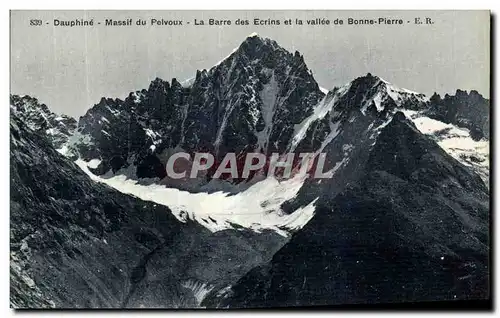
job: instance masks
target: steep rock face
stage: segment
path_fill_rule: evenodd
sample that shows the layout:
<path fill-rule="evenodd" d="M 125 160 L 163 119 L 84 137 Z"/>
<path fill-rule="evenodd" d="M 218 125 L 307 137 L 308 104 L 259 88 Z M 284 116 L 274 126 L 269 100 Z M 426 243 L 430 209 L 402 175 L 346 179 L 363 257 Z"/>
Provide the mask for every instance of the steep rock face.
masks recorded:
<path fill-rule="evenodd" d="M 185 146 L 189 149 L 198 149 L 200 144 L 217 153 L 231 151 L 239 152 L 245 150 L 267 153 L 276 152 L 283 153 L 287 143 L 292 136 L 293 126 L 312 113 L 312 108 L 324 96 L 307 67 L 302 56 L 298 52 L 292 54 L 282 48 L 274 41 L 256 36 L 250 36 L 230 56 L 207 72 L 199 72 L 192 87 L 193 93 L 187 118 Z"/>
<path fill-rule="evenodd" d="M 285 204 L 285 208 L 290 211 L 309 202 L 323 193 L 328 193 L 332 196 L 338 193 L 348 184 L 354 182 L 359 178 L 368 159 L 368 155 L 380 132 L 398 110 L 406 110 L 410 109 L 419 110 L 426 109 L 428 102 L 424 95 L 399 88 L 376 76 L 366 74 L 339 88 L 334 89 L 318 104 L 313 115 L 305 120 L 297 130 L 295 137 L 289 146 L 289 151 L 325 153 L 324 171 L 332 174 L 332 178 L 324 179 L 310 179 L 305 183 L 297 197 Z"/>
<path fill-rule="evenodd" d="M 230 289 L 206 300 L 212 306 L 253 307 L 313 305 L 446 300 L 461 299 L 483 299 L 489 297 L 488 272 L 489 235 L 488 228 L 489 213 L 488 192 L 481 180 L 440 148 L 435 142 L 421 134 L 402 113 L 396 113 L 390 123 L 381 131 L 358 180 L 348 185 L 337 195 L 324 194 L 312 220 L 277 253 L 269 264 L 255 268 Z"/>
<path fill-rule="evenodd" d="M 294 127 L 312 114 L 313 108 L 324 96 L 306 65 L 302 56 L 296 51 L 294 55 L 282 48 L 274 41 L 251 35 L 229 56 L 208 71 L 198 71 L 192 84 L 188 87 L 183 87 L 174 79 L 171 84 L 160 79 L 154 80 L 148 89 L 133 93 L 124 101 L 104 98 L 80 119 L 77 133 L 85 138 L 76 138 L 67 146 L 85 160 L 101 159 L 101 166 L 94 172 L 101 174 L 110 170 L 114 172 L 133 163 L 137 168 L 137 177 L 164 177 L 164 165 L 169 153 L 181 149 L 189 152 L 204 151 L 213 153 L 218 161 L 228 152 L 261 152 L 267 154 L 274 152 L 284 153 L 294 133 Z"/>
<path fill-rule="evenodd" d="M 392 118 L 396 112 L 401 111 L 415 124 L 419 131 L 436 141 L 440 147 L 470 170 L 478 174 L 487 186 L 489 182 L 489 142 L 484 139 L 476 142 L 473 138 L 473 132 L 468 129 L 431 118 L 432 102 L 422 94 L 399 88 L 376 76 L 366 74 L 339 88 L 334 88 L 315 108 L 313 114 L 300 124 L 288 149 L 295 152 L 310 151 L 326 153 L 324 171 L 332 172 L 332 178 L 323 180 L 311 179 L 305 182 L 298 196 L 282 205 L 286 211 L 292 211 L 324 193 L 337 194 L 347 185 L 356 181 L 360 176 L 369 154 L 380 132 Z"/>
<path fill-rule="evenodd" d="M 489 185 L 490 171 L 489 165 L 490 159 L 490 145 L 489 140 L 485 138 L 477 139 L 472 130 L 453 124 L 440 121 L 427 116 L 427 110 L 419 112 L 405 112 L 419 130 L 437 142 L 441 148 L 465 166 L 478 174 L 487 186 Z"/>
<path fill-rule="evenodd" d="M 324 96 L 299 53 L 289 53 L 272 40 L 251 35 L 226 58 L 208 71 L 199 71 L 186 88 L 174 79 L 170 83 L 156 78 L 147 89 L 132 93 L 124 100 L 103 99 L 80 119 L 78 129 L 64 146 L 63 152 L 85 160 L 98 159 L 101 165 L 91 171 L 97 174 L 114 173 L 131 165 L 135 168 L 133 178 L 165 178 L 165 162 L 174 153 L 182 150 L 190 152 L 201 151 L 215 154 L 217 163 L 228 152 L 237 152 L 241 158 L 246 152 L 280 153 L 293 152 L 327 152 L 327 169 L 340 168 L 348 163 L 347 152 L 363 151 L 380 126 L 389 119 L 396 110 L 414 111 L 437 120 L 470 129 L 470 135 L 475 139 L 486 134 L 489 125 L 487 101 L 475 92 L 468 94 L 458 90 L 457 96 L 433 97 L 431 101 L 422 94 L 399 88 L 378 77 L 367 74 L 340 88 L 335 88 Z M 487 180 L 488 176 L 484 159 L 462 150 L 457 158 L 473 168 Z M 183 185 L 189 191 L 195 191 L 198 185 Z"/>
<path fill-rule="evenodd" d="M 17 116 L 11 115 L 11 230 L 10 235 L 11 305 L 16 308 L 55 307 L 59 308 L 176 307 L 198 307 L 207 290 L 221 289 L 233 283 L 251 268 L 269 260 L 271 256 L 284 242 L 284 238 L 271 231 L 254 232 L 243 229 L 213 233 L 192 221 L 179 222 L 167 207 L 138 199 L 92 181 L 75 165 L 59 154 L 50 144 L 46 137 L 34 132 Z"/>
<path fill-rule="evenodd" d="M 12 302 L 16 307 L 43 306 L 118 307 L 193 307 L 201 305 L 238 307 L 311 305 L 481 298 L 488 298 L 488 190 L 475 171 L 485 180 L 489 177 L 487 144 L 479 154 L 476 142 L 465 150 L 463 145 L 477 129 L 486 131 L 484 113 L 472 111 L 484 102 L 473 93 L 429 100 L 423 95 L 397 87 L 370 73 L 323 95 L 299 53 L 291 54 L 270 40 L 251 35 L 223 61 L 207 71 L 200 71 L 189 85 L 155 79 L 148 88 L 131 94 L 124 100 L 104 98 L 80 119 L 77 131 L 62 133 L 61 144 L 47 128 L 47 109 L 27 97 L 13 97 L 11 132 L 12 217 L 11 262 Z M 332 172 L 332 178 L 287 182 L 268 179 L 252 185 L 223 184 L 224 193 L 212 183 L 186 196 L 164 187 L 157 179 L 138 180 L 165 176 L 164 163 L 170 154 L 179 151 L 210 151 L 219 159 L 227 152 L 326 153 L 324 170 Z M 114 182 L 112 174 L 132 172 L 117 189 L 150 200 L 155 193 L 158 205 L 125 195 L 89 180 L 76 166 L 55 152 L 46 141 L 56 144 L 59 152 L 72 159 L 98 159 L 99 165 L 87 163 L 82 167 Z M 286 240 L 275 233 L 279 230 L 296 232 L 290 242 L 275 254 Z M 233 220 L 243 219 L 246 229 Z M 273 231 L 263 226 L 271 220 Z M 282 209 L 291 214 L 276 216 Z"/>
<path fill-rule="evenodd" d="M 155 154 L 160 153 L 163 149 L 176 147 L 180 142 L 185 111 L 184 96 L 187 92 L 174 78 L 171 84 L 157 78 L 150 85 L 148 89 L 132 93 L 123 101 L 104 98 L 84 115 L 79 121 L 77 133 L 87 139 L 76 139 L 68 146 L 74 149 L 72 153 L 87 160 L 98 159 L 102 160 L 102 165 L 96 172 L 101 174 L 111 170 L 115 172 L 121 168 L 133 164 L 138 167 L 138 177 L 164 177 L 164 168 Z"/>
<path fill-rule="evenodd" d="M 57 149 L 63 146 L 74 132 L 77 126 L 77 122 L 74 118 L 64 115 L 57 115 L 49 110 L 47 106 L 41 103 L 35 98 L 25 95 L 26 96 L 10 95 L 10 111 L 23 121 L 29 128 L 44 135 L 46 135 L 56 149 Z"/>
<path fill-rule="evenodd" d="M 457 126 L 469 129 L 472 137 L 476 140 L 483 138 L 489 139 L 490 131 L 490 102 L 481 95 L 477 91 L 473 90 L 469 92 L 461 90 L 457 90 L 455 95 L 450 95 L 446 94 L 442 99 L 440 95 L 435 93 L 431 98 L 431 106 L 426 113 L 430 117 L 448 123 L 457 125 Z"/>
<path fill-rule="evenodd" d="M 415 123 L 420 131 L 436 140 L 438 144 L 456 159 L 480 175 L 487 185 L 489 178 L 489 150 L 487 141 L 474 142 L 467 130 L 426 117 L 429 101 L 421 94 L 399 88 L 376 76 L 368 74 L 331 91 L 313 107 L 311 112 L 300 123 L 293 125 L 292 138 L 288 139 L 285 152 L 313 152 L 326 154 L 324 170 L 334 174 L 330 179 L 307 179 L 297 195 L 279 206 L 289 215 L 298 209 L 307 206 L 323 193 L 337 194 L 348 184 L 356 181 L 368 157 L 369 152 L 382 128 L 389 122 L 395 112 L 401 110 Z M 67 154 L 80 152 L 84 159 L 99 158 L 99 166 L 89 165 L 88 169 L 96 174 L 103 174 L 109 171 L 116 173 L 122 168 L 132 165 L 125 173 L 128 178 L 165 177 L 164 163 L 172 153 L 181 149 L 184 127 L 181 123 L 185 120 L 190 88 L 184 88 L 174 79 L 171 85 L 157 78 L 148 89 L 131 94 L 125 101 L 109 99 L 104 99 L 80 119 L 81 125 L 59 152 Z M 237 188 L 222 184 L 221 188 L 214 187 L 201 177 L 199 182 L 171 184 L 163 180 L 158 183 L 193 192 L 214 191 L 222 189 L 237 193 L 247 188 L 250 184 Z M 258 43 L 274 45 L 271 41 L 252 37 L 246 40 L 254 40 Z M 248 54 L 241 47 L 232 54 L 243 53 Z M 203 152 L 214 148 L 214 142 L 211 147 L 200 147 Z M 166 107 L 166 100 L 176 102 Z M 174 112 L 165 115 L 166 109 Z M 253 147 L 242 145 L 246 150 Z M 230 57 L 220 63 L 229 62 Z M 209 78 L 200 73 L 199 77 Z M 263 61 L 257 60 L 256 65 Z M 180 137 L 180 142 L 174 141 Z M 216 228 L 222 227 L 217 223 Z"/>
<path fill-rule="evenodd" d="M 378 77 L 369 73 L 366 75 L 355 79 L 351 82 L 341 87 L 335 88 L 327 94 L 322 101 L 315 106 L 313 115 L 305 119 L 298 127 L 289 149 L 317 150 L 321 144 L 319 142 L 325 141 L 329 142 L 333 135 L 335 135 L 335 130 L 347 123 L 352 123 L 361 115 L 376 115 L 381 118 L 392 113 L 397 109 L 401 109 L 422 110 L 427 108 L 428 104 L 427 98 L 422 94 L 399 88 Z"/>

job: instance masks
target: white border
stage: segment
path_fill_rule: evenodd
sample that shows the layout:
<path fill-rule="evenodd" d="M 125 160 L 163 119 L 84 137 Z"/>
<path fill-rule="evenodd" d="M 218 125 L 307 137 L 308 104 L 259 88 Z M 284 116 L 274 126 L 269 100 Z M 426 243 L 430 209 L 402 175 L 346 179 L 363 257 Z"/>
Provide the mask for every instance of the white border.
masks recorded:
<path fill-rule="evenodd" d="M 214 0 L 210 1 L 192 0 L 177 1 L 171 2 L 160 2 L 152 0 L 130 1 L 126 0 L 118 1 L 89 0 L 85 1 L 80 0 L 74 1 L 57 1 L 53 0 L 39 1 L 31 1 L 24 0 L 20 1 L 12 1 L 10 9 L 80 9 L 84 8 L 89 9 L 116 9 L 159 10 L 164 9 L 173 10 L 194 9 L 199 10 L 240 9 L 244 10 L 255 9 L 263 10 L 282 9 L 290 10 L 294 9 L 319 10 L 329 9 L 340 10 L 354 9 L 359 10 L 371 10 L 375 9 L 379 10 L 414 9 L 452 10 L 475 9 L 490 9 L 494 5 L 495 1 L 488 0 L 458 1 L 451 3 L 447 1 L 430 0 L 410 1 L 385 0 L 371 1 L 352 0 L 336 1 L 315 0 L 301 1 L 288 1 L 284 2 L 280 1 L 258 0 L 246 1 Z"/>
<path fill-rule="evenodd" d="M 251 0 L 244 1 L 228 0 L 222 1 L 218 0 L 202 1 L 186 0 L 169 2 L 148 0 L 127 0 L 115 1 L 89 0 L 65 1 L 61 0 L 25 1 L 4 1 L 0 4 L 3 8 L 0 12 L 0 27 L 3 42 L 1 75 L 0 79 L 4 93 L 2 95 L 6 104 L 9 91 L 9 48 L 6 44 L 9 38 L 9 9 L 131 9 L 154 10 L 167 9 L 171 10 L 180 9 L 202 10 L 207 9 L 260 9 L 264 10 L 277 9 L 331 9 L 340 10 L 353 9 L 358 10 L 365 9 L 392 10 L 401 9 L 446 9 L 450 10 L 461 9 L 490 9 L 498 15 L 500 11 L 499 7 L 500 1 L 473 0 L 469 1 L 444 1 L 430 0 L 410 1 L 368 0 L 364 1 L 348 0 L 337 1 L 317 0 L 287 1 Z M 9 155 L 7 151 L 3 151 L 0 157 L 0 168 L 2 179 L 2 187 L 0 191 L 3 207 L 0 233 L 4 236 L 0 244 L 2 259 L 2 271 L 0 275 L 1 301 L 1 317 L 15 315 L 9 306 L 9 276 L 7 272 L 9 265 L 9 217 L 8 208 L 10 184 L 8 180 L 9 170 Z M 0 110 L 2 123 L 1 127 L 0 149 L 5 150 L 9 147 L 9 135 L 7 122 L 9 117 L 7 105 L 1 105 Z M 204 313 L 200 312 L 147 312 L 148 314 L 176 316 L 185 314 L 189 315 L 202 314 L 216 317 L 225 313 L 217 312 Z M 465 313 L 419 313 L 414 316 L 429 317 L 436 317 L 443 314 L 451 316 L 464 315 L 472 316 L 476 314 L 464 312 Z M 240 314 L 249 315 L 258 314 L 264 316 L 278 315 L 289 316 L 292 312 L 274 313 L 250 312 L 246 311 L 239 313 L 226 313 L 230 315 Z M 34 313 L 24 313 L 23 316 L 30 317 L 37 315 L 51 315 L 55 314 L 66 315 L 73 314 L 69 312 L 38 312 Z M 115 312 L 93 313 L 99 317 L 109 316 L 117 316 L 125 314 L 134 315 L 138 312 Z M 499 274 L 497 261 L 495 261 L 495 286 L 497 286 Z M 496 110 L 492 123 L 499 123 L 500 112 Z M 495 81 L 495 86 L 489 90 L 493 93 L 498 91 L 499 81 Z M 334 313 L 338 314 L 359 316 L 365 313 L 359 312 L 353 313 Z M 371 315 L 385 317 L 391 313 L 385 312 L 379 312 Z M 494 229 L 498 229 L 499 215 L 494 218 Z M 301 311 L 295 314 L 302 316 L 315 315 Z M 495 67 L 491 72 L 496 72 L 498 63 L 494 63 Z M 78 313 L 87 316 L 93 312 Z M 498 187 L 492 197 L 497 197 Z M 495 58 L 499 58 L 496 50 Z M 496 210 L 490 212 L 497 215 Z M 495 134 L 495 141 L 499 136 Z M 497 15 L 496 24 L 499 24 Z"/>

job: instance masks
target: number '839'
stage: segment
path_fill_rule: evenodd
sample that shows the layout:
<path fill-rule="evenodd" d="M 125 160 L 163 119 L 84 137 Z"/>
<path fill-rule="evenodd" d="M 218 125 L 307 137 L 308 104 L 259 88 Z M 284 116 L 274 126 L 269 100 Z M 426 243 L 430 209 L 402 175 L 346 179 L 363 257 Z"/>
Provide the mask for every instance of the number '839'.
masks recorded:
<path fill-rule="evenodd" d="M 36 19 L 31 19 L 30 22 L 30 26 L 41 26 L 42 24 L 42 20 Z"/>

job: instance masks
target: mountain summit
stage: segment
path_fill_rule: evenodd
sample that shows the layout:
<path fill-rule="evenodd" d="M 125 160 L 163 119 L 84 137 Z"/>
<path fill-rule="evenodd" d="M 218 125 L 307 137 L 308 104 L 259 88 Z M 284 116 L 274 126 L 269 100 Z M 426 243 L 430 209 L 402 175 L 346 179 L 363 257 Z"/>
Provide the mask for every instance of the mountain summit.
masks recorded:
<path fill-rule="evenodd" d="M 77 121 L 51 113 L 46 106 L 28 96 L 11 96 L 11 302 L 18 307 L 219 307 L 244 308 L 469 299 L 489 298 L 489 101 L 475 92 L 457 91 L 455 96 L 426 96 L 397 86 L 369 73 L 323 94 L 299 52 L 290 53 L 273 41 L 252 34 L 226 58 L 208 70 L 200 70 L 189 84 L 155 78 L 146 89 L 130 93 L 126 99 L 103 98 Z M 288 180 L 260 175 L 242 180 L 214 178 L 210 172 L 200 178 L 175 183 L 166 176 L 166 161 L 178 152 L 210 152 L 218 160 L 233 152 L 238 159 L 249 153 L 272 154 L 308 153 L 324 159 L 323 171 L 332 177 L 319 179 L 296 173 Z"/>
<path fill-rule="evenodd" d="M 171 83 L 156 78 L 147 89 L 132 93 L 124 100 L 103 99 L 79 119 L 78 132 L 87 137 L 84 143 L 68 145 L 85 160 L 98 159 L 102 161 L 98 171 L 118 170 L 131 164 L 137 166 L 137 177 L 163 177 L 160 171 L 162 163 L 158 158 L 176 149 L 188 151 L 210 151 L 220 158 L 228 152 L 238 153 L 252 151 L 268 154 L 274 152 L 283 153 L 294 132 L 293 127 L 312 114 L 313 108 L 324 96 L 299 52 L 293 54 L 280 47 L 275 41 L 251 35 L 228 57 L 209 70 L 198 71 L 192 84 L 185 88 L 174 78 Z"/>
<path fill-rule="evenodd" d="M 268 264 L 254 268 L 227 291 L 207 297 L 205 304 L 218 307 L 242 308 L 389 303 L 397 301 L 428 301 L 487 298 L 489 294 L 488 275 L 488 224 L 489 216 L 488 193 L 481 179 L 446 153 L 432 140 L 420 132 L 401 112 L 397 112 L 380 134 L 365 163 L 357 165 L 357 177 L 336 194 L 326 190 L 318 202 L 315 217 L 278 252 Z"/>

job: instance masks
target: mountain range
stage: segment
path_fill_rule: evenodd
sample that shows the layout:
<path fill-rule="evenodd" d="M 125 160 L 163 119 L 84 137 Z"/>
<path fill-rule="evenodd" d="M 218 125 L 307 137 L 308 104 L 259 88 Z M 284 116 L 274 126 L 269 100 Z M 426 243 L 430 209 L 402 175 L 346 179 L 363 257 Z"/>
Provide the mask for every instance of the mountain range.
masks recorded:
<path fill-rule="evenodd" d="M 179 307 L 249 308 L 413 302 L 417 301 L 489 299 L 489 237 L 489 175 L 490 101 L 475 91 L 456 90 L 456 95 L 430 96 L 401 88 L 369 73 L 330 91 L 319 87 L 300 52 L 290 53 L 272 40 L 252 34 L 222 62 L 184 82 L 154 79 L 146 89 L 130 93 L 126 99 L 103 98 L 78 119 L 52 113 L 47 106 L 30 96 L 11 95 L 11 305 L 17 308 L 56 307 L 60 308 Z M 288 180 L 259 175 L 243 180 L 215 180 L 210 173 L 199 179 L 176 181 L 167 177 L 164 165 L 173 153 L 211 152 L 218 161 L 231 151 L 240 156 L 250 153 L 326 153 L 325 169 L 334 175 L 329 179 L 315 179 L 299 174 Z"/>

